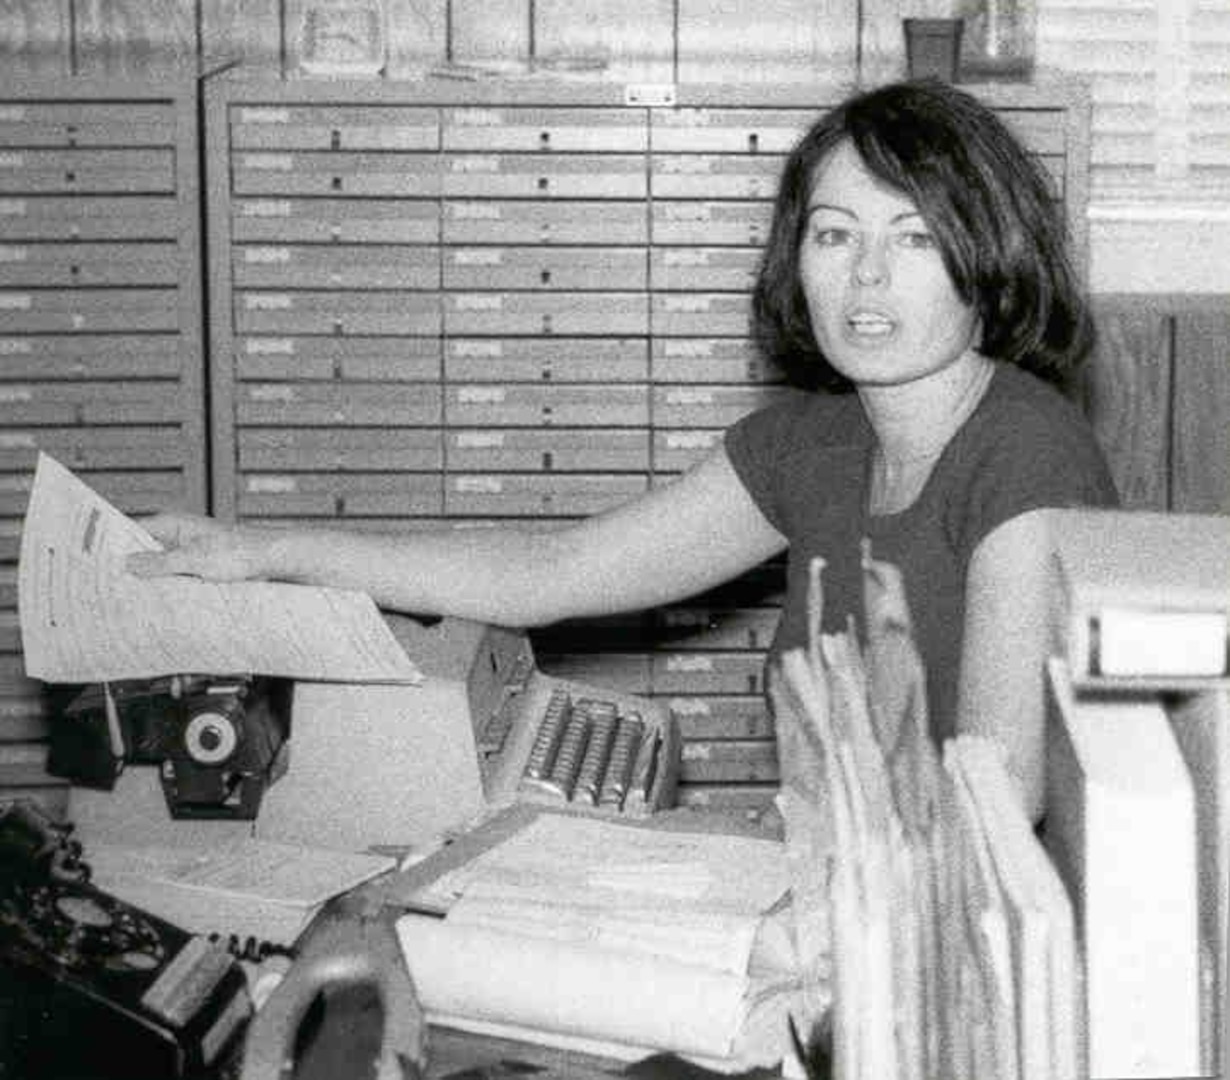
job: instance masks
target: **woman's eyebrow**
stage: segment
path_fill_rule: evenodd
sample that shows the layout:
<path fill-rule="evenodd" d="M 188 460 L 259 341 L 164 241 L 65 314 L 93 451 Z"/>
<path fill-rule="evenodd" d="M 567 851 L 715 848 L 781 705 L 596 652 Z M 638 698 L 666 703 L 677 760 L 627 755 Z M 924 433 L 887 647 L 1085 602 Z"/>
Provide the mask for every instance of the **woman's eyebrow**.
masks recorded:
<path fill-rule="evenodd" d="M 807 216 L 810 217 L 821 212 L 828 212 L 835 213 L 853 220 L 858 220 L 858 215 L 853 210 L 839 205 L 823 203 L 816 203 L 809 206 L 807 210 Z M 921 211 L 914 210 L 900 212 L 892 217 L 889 223 L 895 225 L 912 218 L 923 218 Z"/>
<path fill-rule="evenodd" d="M 809 205 L 807 212 L 808 217 L 820 212 L 832 212 L 840 214 L 853 220 L 857 220 L 857 214 L 853 211 L 845 207 L 832 204 L 820 203 Z"/>

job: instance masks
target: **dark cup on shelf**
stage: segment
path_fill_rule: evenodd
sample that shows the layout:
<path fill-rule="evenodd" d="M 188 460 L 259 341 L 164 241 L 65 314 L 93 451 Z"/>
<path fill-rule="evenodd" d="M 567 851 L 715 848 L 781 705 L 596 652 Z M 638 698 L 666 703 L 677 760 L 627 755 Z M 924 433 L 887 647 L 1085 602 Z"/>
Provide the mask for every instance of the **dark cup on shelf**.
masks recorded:
<path fill-rule="evenodd" d="M 960 18 L 905 18 L 903 22 L 906 45 L 907 68 L 911 78 L 933 76 L 955 83 L 958 78 L 962 35 L 964 23 Z"/>

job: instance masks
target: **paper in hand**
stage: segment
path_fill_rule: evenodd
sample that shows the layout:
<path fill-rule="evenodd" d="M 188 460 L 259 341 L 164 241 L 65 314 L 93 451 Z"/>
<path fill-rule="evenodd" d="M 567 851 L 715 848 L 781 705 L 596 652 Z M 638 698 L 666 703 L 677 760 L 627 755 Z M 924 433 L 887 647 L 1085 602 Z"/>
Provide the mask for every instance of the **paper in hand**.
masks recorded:
<path fill-rule="evenodd" d="M 40 453 L 22 535 L 18 581 L 22 642 L 27 675 L 49 682 L 99 682 L 192 672 L 247 673 L 321 680 L 416 683 L 422 676 L 397 642 L 369 596 L 359 592 L 271 582 L 215 583 L 181 576 L 140 579 L 126 571 L 127 555 L 160 547 L 151 536 L 48 455 Z"/>

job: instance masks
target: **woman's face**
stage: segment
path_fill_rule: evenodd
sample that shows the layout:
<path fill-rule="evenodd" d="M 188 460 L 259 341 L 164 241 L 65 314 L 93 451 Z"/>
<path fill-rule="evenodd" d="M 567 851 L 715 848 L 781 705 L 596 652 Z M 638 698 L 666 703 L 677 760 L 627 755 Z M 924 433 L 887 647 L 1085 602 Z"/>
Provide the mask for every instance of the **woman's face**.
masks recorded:
<path fill-rule="evenodd" d="M 973 309 L 959 297 L 945 267 L 940 248 L 916 205 L 908 197 L 885 184 L 869 172 L 851 143 L 843 141 L 817 166 L 813 179 L 807 222 L 801 243 L 799 266 L 813 331 L 821 351 L 836 370 L 859 386 L 903 384 L 946 368 L 976 342 L 977 319 Z"/>

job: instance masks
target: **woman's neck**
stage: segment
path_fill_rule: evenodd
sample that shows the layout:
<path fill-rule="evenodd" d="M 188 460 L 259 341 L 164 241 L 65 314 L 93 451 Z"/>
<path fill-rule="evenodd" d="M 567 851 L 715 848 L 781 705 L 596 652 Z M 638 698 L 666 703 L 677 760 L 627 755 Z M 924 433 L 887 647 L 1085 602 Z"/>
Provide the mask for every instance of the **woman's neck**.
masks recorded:
<path fill-rule="evenodd" d="M 857 392 L 877 438 L 870 469 L 869 512 L 876 515 L 899 513 L 909 507 L 921 493 L 932 470 L 948 443 L 977 407 L 994 375 L 994 362 L 971 350 L 939 373 L 902 385 L 861 387 Z"/>
<path fill-rule="evenodd" d="M 937 457 L 980 402 L 994 372 L 994 362 L 973 350 L 969 350 L 957 360 L 939 372 L 904 384 L 861 386 L 858 391 L 863 407 L 874 432 L 879 452 L 887 462 L 897 464 Z"/>

